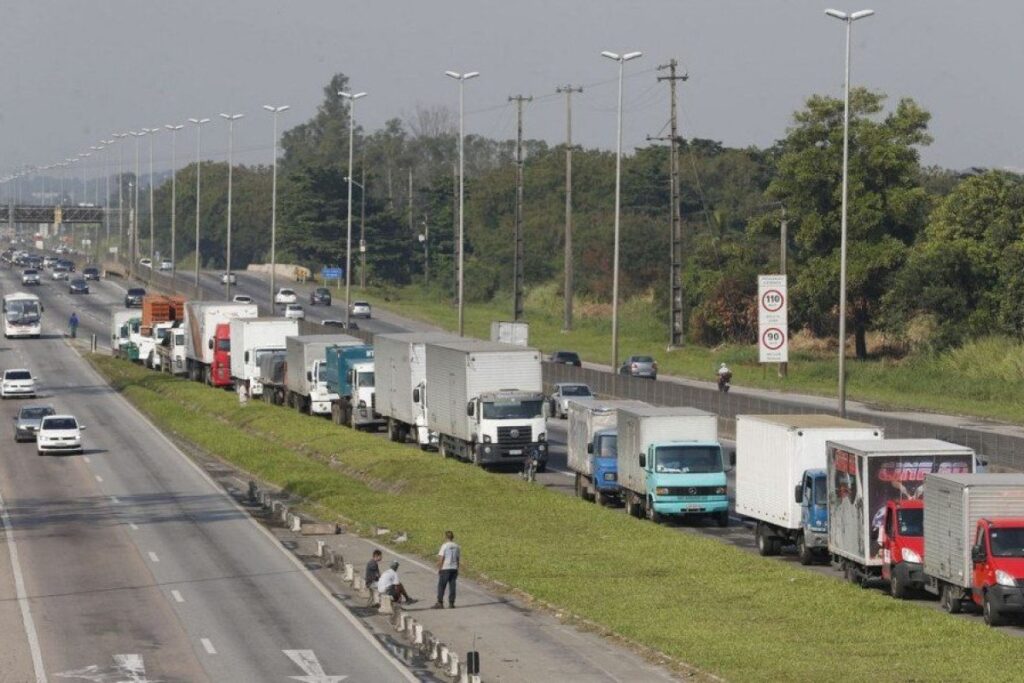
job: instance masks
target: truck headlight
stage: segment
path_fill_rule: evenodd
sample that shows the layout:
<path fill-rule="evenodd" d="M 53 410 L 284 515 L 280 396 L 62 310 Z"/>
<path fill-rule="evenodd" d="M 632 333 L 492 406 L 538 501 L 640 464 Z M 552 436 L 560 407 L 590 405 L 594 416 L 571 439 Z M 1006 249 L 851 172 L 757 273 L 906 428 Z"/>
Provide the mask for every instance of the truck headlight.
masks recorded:
<path fill-rule="evenodd" d="M 541 442 L 545 442 L 547 437 L 546 433 L 540 433 L 538 436 L 538 441 Z"/>
<path fill-rule="evenodd" d="M 666 487 L 657 487 L 655 490 L 656 495 L 668 495 L 670 490 Z"/>
<path fill-rule="evenodd" d="M 996 582 L 1001 586 L 1008 587 L 1016 587 L 1016 579 L 1010 574 L 1003 570 L 997 570 L 995 573 Z"/>
<path fill-rule="evenodd" d="M 357 407 L 361 409 L 365 409 L 366 405 L 366 403 L 364 400 L 360 400 Z"/>
<path fill-rule="evenodd" d="M 537 448 L 539 452 L 543 453 L 547 451 L 547 447 L 546 443 L 542 442 L 538 444 Z"/>
<path fill-rule="evenodd" d="M 906 547 L 905 549 L 902 549 L 902 557 L 904 562 L 914 563 L 917 564 L 921 564 L 922 562 L 921 556 L 915 551 Z"/>
<path fill-rule="evenodd" d="M 491 443 L 492 439 L 490 435 L 485 434 L 483 437 L 483 442 L 486 443 Z"/>
<path fill-rule="evenodd" d="M 715 494 L 718 495 L 726 495 L 727 493 L 727 487 L 723 486 L 715 489 Z"/>
<path fill-rule="evenodd" d="M 611 482 L 617 481 L 617 472 L 605 472 L 603 475 L 603 480 Z"/>

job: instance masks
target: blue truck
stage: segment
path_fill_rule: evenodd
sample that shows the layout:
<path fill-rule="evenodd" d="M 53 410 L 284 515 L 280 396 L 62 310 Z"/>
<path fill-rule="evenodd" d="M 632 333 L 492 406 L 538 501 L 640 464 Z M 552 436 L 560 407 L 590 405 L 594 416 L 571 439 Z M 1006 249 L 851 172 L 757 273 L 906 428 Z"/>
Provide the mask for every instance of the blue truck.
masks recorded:
<path fill-rule="evenodd" d="M 373 347 L 368 345 L 348 346 L 329 346 L 325 351 L 326 370 L 325 377 L 328 391 L 338 398 L 332 398 L 331 412 L 332 420 L 337 424 L 343 424 L 355 429 L 377 429 L 386 422 L 375 410 L 375 399 L 374 352 Z"/>
<path fill-rule="evenodd" d="M 591 500 L 600 505 L 619 500 L 620 492 L 618 478 L 617 447 L 617 420 L 619 408 L 628 407 L 642 408 L 648 405 L 640 401 L 630 400 L 607 400 L 588 397 L 589 398 L 569 398 L 565 412 L 567 417 L 567 467 L 574 473 L 576 495 L 587 500 Z"/>

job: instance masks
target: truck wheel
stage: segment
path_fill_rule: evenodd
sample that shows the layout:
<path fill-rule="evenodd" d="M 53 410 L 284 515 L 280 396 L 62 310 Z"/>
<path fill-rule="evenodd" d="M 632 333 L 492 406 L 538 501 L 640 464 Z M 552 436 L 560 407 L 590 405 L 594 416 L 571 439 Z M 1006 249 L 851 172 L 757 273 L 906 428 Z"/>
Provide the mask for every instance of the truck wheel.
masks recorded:
<path fill-rule="evenodd" d="M 958 592 L 950 584 L 943 584 L 940 591 L 940 603 L 942 608 L 949 614 L 959 614 L 962 610 L 962 603 L 960 597 L 954 593 Z"/>
<path fill-rule="evenodd" d="M 574 481 L 574 491 L 576 496 L 580 498 L 584 498 L 584 491 L 582 483 L 582 478 L 580 473 L 576 473 Z"/>
<path fill-rule="evenodd" d="M 647 500 L 644 506 L 644 511 L 648 520 L 654 523 L 662 523 L 664 519 L 662 515 L 655 510 L 652 501 Z"/>
<path fill-rule="evenodd" d="M 988 592 L 985 592 L 983 600 L 983 616 L 985 623 L 991 627 L 998 627 L 1006 624 L 1006 618 L 1001 615 L 992 605 L 992 601 Z"/>
<path fill-rule="evenodd" d="M 778 554 L 778 545 L 775 540 L 768 532 L 763 523 L 758 523 L 756 530 L 756 543 L 758 551 L 761 556 L 772 556 Z"/>
<path fill-rule="evenodd" d="M 899 578 L 899 575 L 894 568 L 890 571 L 890 593 L 892 597 L 899 600 L 903 600 L 907 599 L 909 592 L 907 588 Z"/>
<path fill-rule="evenodd" d="M 354 409 L 351 406 L 346 409 L 347 421 L 348 425 L 352 430 L 357 430 L 358 428 L 356 421 L 356 414 Z"/>
<path fill-rule="evenodd" d="M 536 472 L 539 473 L 545 473 L 547 469 L 547 463 L 545 462 L 540 462 L 536 467 Z"/>
<path fill-rule="evenodd" d="M 601 491 L 595 488 L 593 500 L 595 504 L 599 506 L 604 506 L 608 503 L 606 495 Z"/>
<path fill-rule="evenodd" d="M 813 551 L 807 546 L 804 535 L 800 534 L 797 540 L 797 548 L 799 561 L 801 565 L 808 566 L 813 564 L 815 557 Z"/>
<path fill-rule="evenodd" d="M 727 528 L 729 525 L 729 515 L 728 511 L 723 511 L 716 514 L 716 519 L 717 525 L 721 528 Z"/>

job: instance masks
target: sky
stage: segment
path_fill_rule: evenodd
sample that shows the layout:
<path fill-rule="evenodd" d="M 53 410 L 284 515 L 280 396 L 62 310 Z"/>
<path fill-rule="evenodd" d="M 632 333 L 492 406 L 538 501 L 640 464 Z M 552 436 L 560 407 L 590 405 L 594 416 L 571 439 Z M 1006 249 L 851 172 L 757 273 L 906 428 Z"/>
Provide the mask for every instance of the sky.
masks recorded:
<path fill-rule="evenodd" d="M 729 146 L 765 146 L 784 136 L 794 113 L 812 93 L 842 95 L 845 26 L 823 14 L 828 4 L 801 0 L 106 0 L 5 0 L 0 16 L 0 177 L 24 165 L 43 166 L 83 152 L 115 133 L 185 123 L 189 117 L 212 117 L 203 132 L 204 158 L 225 158 L 227 126 L 218 113 L 245 113 L 235 127 L 236 162 L 268 164 L 272 153 L 271 117 L 261 105 L 291 105 L 281 116 L 282 130 L 309 119 L 322 99 L 324 86 L 335 72 L 348 74 L 353 89 L 369 93 L 357 106 L 357 122 L 371 131 L 390 118 L 408 116 L 419 106 L 457 106 L 457 85 L 443 71 L 480 71 L 480 77 L 465 84 L 465 132 L 499 138 L 515 136 L 515 113 L 509 95 L 533 95 L 524 112 L 524 135 L 558 144 L 565 137 L 565 99 L 553 93 L 558 85 L 583 85 L 573 102 L 573 141 L 587 147 L 611 148 L 615 145 L 617 64 L 600 56 L 602 50 L 645 53 L 625 66 L 623 135 L 626 151 L 665 131 L 669 112 L 668 85 L 657 81 L 657 67 L 675 57 L 690 78 L 678 88 L 682 135 L 719 140 Z M 912 97 L 932 113 L 933 144 L 922 150 L 922 162 L 957 169 L 976 166 L 1024 169 L 1024 143 L 1021 133 L 1024 3 L 1019 0 L 868 0 L 848 11 L 871 7 L 877 14 L 853 24 L 852 83 L 887 93 L 891 98 Z M 171 166 L 170 136 L 166 131 L 154 140 L 157 169 Z M 195 158 L 194 129 L 178 132 L 178 162 Z M 98 175 L 116 157 L 106 153 L 88 161 Z"/>

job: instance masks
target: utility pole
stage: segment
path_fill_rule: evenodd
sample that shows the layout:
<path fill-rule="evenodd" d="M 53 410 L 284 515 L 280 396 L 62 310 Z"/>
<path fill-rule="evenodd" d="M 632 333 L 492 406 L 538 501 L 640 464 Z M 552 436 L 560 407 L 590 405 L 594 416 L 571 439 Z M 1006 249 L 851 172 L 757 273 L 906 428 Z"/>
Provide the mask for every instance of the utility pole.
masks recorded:
<path fill-rule="evenodd" d="M 677 75 L 678 61 L 673 58 L 667 64 L 658 66 L 659 71 L 668 70 L 669 76 L 657 76 L 657 81 L 668 81 L 670 88 L 670 132 L 668 140 L 670 144 L 670 297 L 669 349 L 683 346 L 685 327 L 681 274 L 683 254 L 679 183 L 679 143 L 676 86 L 676 82 L 688 80 L 688 74 Z M 647 138 L 649 139 L 665 140 L 665 138 Z"/>
<path fill-rule="evenodd" d="M 524 167 L 523 158 L 523 104 L 532 101 L 532 96 L 509 96 L 508 101 L 516 101 L 517 109 L 516 180 L 516 193 L 514 239 L 514 281 L 513 285 L 514 299 L 514 320 L 518 321 L 523 319 L 524 261 L 523 236 L 523 205 L 524 201 L 523 174 Z"/>
<path fill-rule="evenodd" d="M 780 274 L 785 276 L 787 273 L 788 219 L 786 213 L 786 208 L 782 205 L 780 224 Z M 778 368 L 778 376 L 781 378 L 786 378 L 788 374 L 788 362 L 780 362 Z"/>
<path fill-rule="evenodd" d="M 360 241 L 360 289 L 364 291 L 366 284 L 366 259 L 367 247 L 365 237 L 366 199 L 366 179 L 365 150 L 361 154 L 361 176 Z"/>
<path fill-rule="evenodd" d="M 564 308 L 563 331 L 571 331 L 573 323 L 574 271 L 573 265 L 572 222 L 572 125 L 571 100 L 572 93 L 583 93 L 582 87 L 575 87 L 571 85 L 556 88 L 556 93 L 566 93 L 566 160 L 565 193 L 564 259 Z"/>
<path fill-rule="evenodd" d="M 459 189 L 458 166 L 453 163 L 453 230 L 454 256 L 456 264 L 460 258 L 460 246 L 458 238 L 459 214 Z M 458 280 L 459 274 L 457 266 L 453 268 L 454 279 L 453 283 L 455 292 L 458 292 Z M 456 299 L 459 297 L 457 293 Z"/>

